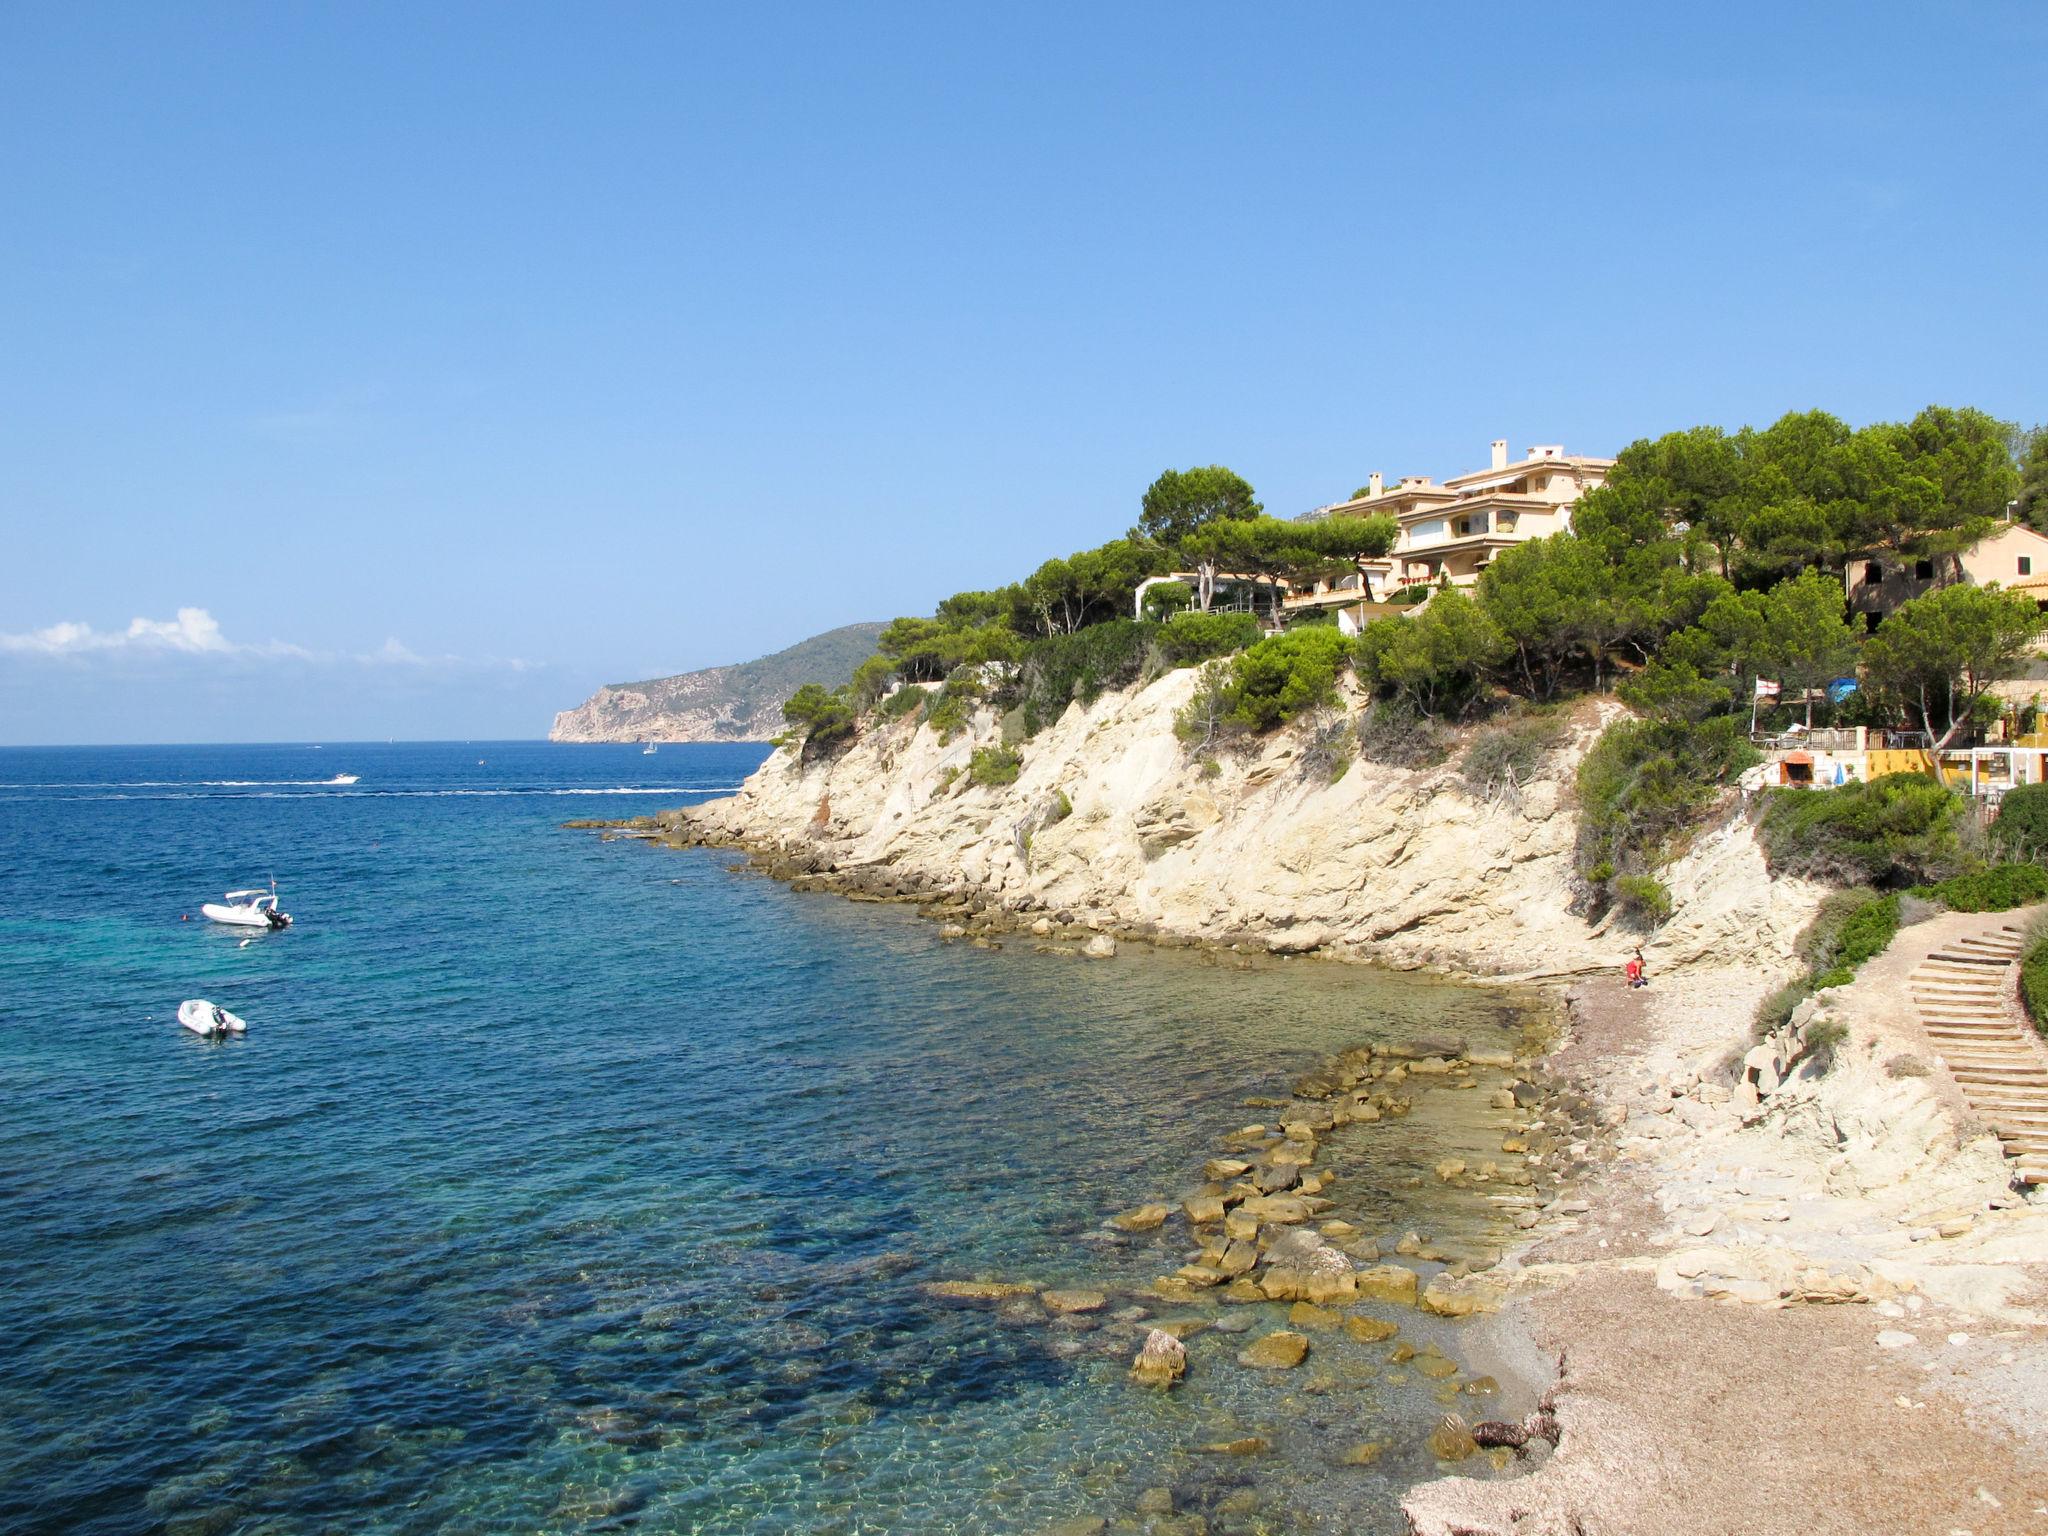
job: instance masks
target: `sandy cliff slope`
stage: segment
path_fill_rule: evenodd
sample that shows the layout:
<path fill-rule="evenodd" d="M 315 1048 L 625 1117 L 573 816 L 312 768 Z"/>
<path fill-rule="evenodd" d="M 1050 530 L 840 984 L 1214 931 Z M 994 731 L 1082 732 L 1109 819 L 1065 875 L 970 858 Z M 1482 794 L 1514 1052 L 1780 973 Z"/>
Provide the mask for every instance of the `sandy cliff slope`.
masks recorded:
<path fill-rule="evenodd" d="M 1253 755 L 1204 766 L 1175 739 L 1171 721 L 1196 680 L 1185 670 L 1069 710 L 1057 724 L 1021 745 L 1022 771 L 1014 785 L 974 786 L 965 773 L 972 751 L 997 739 L 992 716 L 948 742 L 911 723 L 872 728 L 844 754 L 807 765 L 779 750 L 736 796 L 676 814 L 686 834 L 789 853 L 817 867 L 896 880 L 905 890 L 953 889 L 1020 912 L 1041 911 L 1098 927 L 1194 938 L 1251 940 L 1284 951 L 1327 951 L 1488 975 L 1550 975 L 1618 965 L 1636 939 L 1572 912 L 1573 773 L 1607 715 L 1589 705 L 1566 742 L 1518 792 L 1481 799 L 1463 785 L 1457 761 L 1415 772 L 1359 761 L 1336 781 L 1304 758 L 1302 732 L 1280 732 Z M 1676 904 L 1673 919 L 1643 946 L 1654 968 L 1710 963 L 1782 968 L 1819 892 L 1796 882 L 1770 881 L 1749 827 L 1737 815 L 1703 837 L 1664 874 Z"/>

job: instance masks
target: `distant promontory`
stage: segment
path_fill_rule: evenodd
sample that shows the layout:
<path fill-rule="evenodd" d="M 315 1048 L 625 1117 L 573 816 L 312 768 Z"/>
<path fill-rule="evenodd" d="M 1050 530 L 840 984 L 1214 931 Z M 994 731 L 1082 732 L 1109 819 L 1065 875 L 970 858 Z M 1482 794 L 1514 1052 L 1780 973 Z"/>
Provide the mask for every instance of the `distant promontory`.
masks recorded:
<path fill-rule="evenodd" d="M 882 623 L 855 623 L 819 634 L 773 654 L 751 661 L 638 682 L 606 684 L 580 706 L 557 714 L 548 739 L 563 742 L 607 742 L 647 740 L 674 742 L 767 740 L 784 732 L 781 704 L 804 682 L 823 680 L 832 688 L 848 681 L 856 665 L 873 653 Z"/>

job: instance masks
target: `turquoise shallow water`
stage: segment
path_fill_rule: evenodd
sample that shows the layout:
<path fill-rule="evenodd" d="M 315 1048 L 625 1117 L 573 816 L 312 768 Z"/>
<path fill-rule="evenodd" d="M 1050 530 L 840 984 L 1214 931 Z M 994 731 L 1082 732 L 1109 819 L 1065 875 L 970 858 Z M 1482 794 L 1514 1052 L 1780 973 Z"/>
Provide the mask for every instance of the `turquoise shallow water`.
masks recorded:
<path fill-rule="evenodd" d="M 792 893 L 703 852 L 676 853 L 560 829 L 568 817 L 636 814 L 737 783 L 760 749 L 466 745 L 0 750 L 0 1489 L 0 1529 L 57 1532 L 571 1531 L 1033 1532 L 1062 1517 L 1128 1512 L 1139 1489 L 1165 1485 L 1222 1529 L 1399 1530 L 1394 1496 L 1432 1468 L 1417 1444 L 1441 1408 L 1429 1383 L 1391 1381 L 1382 1354 L 1319 1340 L 1311 1367 L 1277 1378 L 1237 1370 L 1220 1334 L 1195 1340 L 1189 1385 L 1163 1398 L 1127 1386 L 1128 1330 L 1049 1328 L 1040 1317 L 930 1301 L 923 1281 L 993 1275 L 1137 1288 L 1181 1262 L 1184 1237 L 1083 1242 L 1112 1210 L 1183 1191 L 1256 1096 L 1340 1046 L 1446 1030 L 1498 1044 L 1518 1023 L 1497 997 L 1426 980 L 1301 963 L 1240 972 L 1173 955 L 1129 954 L 1112 964 L 945 945 L 909 911 Z M 1443 1206 L 1429 1166 L 1498 1145 L 1482 1092 L 1333 1143 L 1351 1214 L 1386 1231 L 1479 1232 L 1487 1215 Z M 274 873 L 295 927 L 254 941 L 179 915 Z M 209 1045 L 176 1028 L 177 1002 L 204 994 L 250 1019 L 247 1039 Z M 1274 1440 L 1271 1456 L 1222 1463 L 1194 1446 L 1251 1432 Z M 1341 1448 L 1382 1437 L 1391 1449 L 1373 1468 L 1337 1468 Z"/>

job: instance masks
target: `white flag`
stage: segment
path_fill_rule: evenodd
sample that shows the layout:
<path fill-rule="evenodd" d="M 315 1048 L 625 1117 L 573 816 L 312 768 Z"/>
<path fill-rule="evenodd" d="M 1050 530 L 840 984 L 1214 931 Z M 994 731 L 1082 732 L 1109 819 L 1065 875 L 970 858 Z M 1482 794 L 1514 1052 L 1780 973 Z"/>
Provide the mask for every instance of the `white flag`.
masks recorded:
<path fill-rule="evenodd" d="M 1777 698 L 1781 692 L 1781 684 L 1776 681 L 1767 680 L 1760 677 L 1755 682 L 1755 688 L 1754 697 L 1758 699 Z"/>

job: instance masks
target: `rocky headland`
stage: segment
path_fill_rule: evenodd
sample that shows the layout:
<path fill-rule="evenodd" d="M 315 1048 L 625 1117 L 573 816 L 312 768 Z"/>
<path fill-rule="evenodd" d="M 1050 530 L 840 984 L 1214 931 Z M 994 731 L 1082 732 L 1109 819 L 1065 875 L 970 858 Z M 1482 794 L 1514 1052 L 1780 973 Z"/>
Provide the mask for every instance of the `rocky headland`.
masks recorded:
<path fill-rule="evenodd" d="M 981 923 L 1009 920 L 1168 942 L 1218 942 L 1283 953 L 1314 953 L 1491 977 L 1555 977 L 1615 968 L 1639 939 L 1585 916 L 1575 900 L 1573 777 L 1614 705 L 1584 705 L 1532 773 L 1509 786 L 1475 789 L 1455 758 L 1421 771 L 1356 761 L 1339 775 L 1305 730 L 1279 733 L 1243 753 L 1193 754 L 1173 735 L 1173 718 L 1197 683 L 1186 669 L 1069 709 L 1060 721 L 1023 743 L 1015 782 L 979 785 L 970 770 L 976 750 L 998 742 L 1000 723 L 989 713 L 949 740 L 912 721 L 872 727 L 844 752 L 809 763 L 793 749 L 778 750 L 734 797 L 663 814 L 644 829 L 668 841 L 745 848 L 781 874 L 869 895 L 963 901 Z M 1657 970 L 1704 964 L 1784 968 L 1821 892 L 1803 883 L 1771 880 L 1747 820 L 1733 814 L 1705 833 L 1665 873 L 1673 914 L 1642 946 Z"/>
<path fill-rule="evenodd" d="M 1408 1527 L 1427 1536 L 1581 1536 L 1595 1532 L 1977 1532 L 2048 1529 L 2048 1437 L 2035 1407 L 2048 1389 L 2048 1214 L 1950 1076 L 1911 981 L 1943 946 L 1974 944 L 1989 957 L 1986 990 L 2017 1020 L 2016 967 L 1999 961 L 2028 915 L 1945 916 L 1911 926 L 1849 986 L 1822 992 L 1761 1042 L 1749 1027 L 1761 999 L 1796 968 L 1795 944 L 1824 892 L 1771 876 L 1739 804 L 1702 828 L 1663 873 L 1672 913 L 1652 935 L 1625 932 L 1576 901 L 1574 773 L 1615 705 L 1582 704 L 1534 770 L 1504 785 L 1474 786 L 1455 757 L 1427 770 L 1331 761 L 1311 729 L 1281 733 L 1240 754 L 1191 754 L 1170 727 L 1194 680 L 1180 673 L 1079 706 L 1021 746 L 1013 782 L 975 782 L 974 753 L 1000 740 L 992 715 L 946 742 L 913 721 L 872 728 L 844 752 L 812 762 L 781 749 L 732 797 L 613 829 L 657 842 L 743 849 L 758 868 L 808 888 L 921 904 L 944 938 L 1109 959 L 1128 941 L 1369 961 L 1552 986 L 1559 1034 L 1508 1058 L 1354 1050 L 1220 1141 L 1189 1185 L 1108 1215 L 1102 1237 L 1178 1245 L 1143 1296 L 1008 1277 L 961 1278 L 950 1300 L 1031 1309 L 1068 1331 L 1094 1329 L 1131 1364 L 1132 1391 L 1167 1390 L 1199 1371 L 1291 1372 L 1329 1340 L 1386 1351 L 1383 1370 L 1443 1377 L 1445 1413 L 1426 1445 L 1444 1475 L 1405 1497 Z M 1500 1242 L 1439 1248 L 1424 1233 L 1379 1231 L 1346 1204 L 1343 1159 L 1370 1155 L 1371 1127 L 1441 1087 L 1481 1088 L 1500 1114 L 1500 1158 L 1435 1169 L 1446 1196 L 1480 1194 L 1500 1218 Z M 1122 1513 L 1077 1516 L 1073 1531 L 1210 1529 L 1163 1487 Z M 1479 1358 L 1534 1349 L 1551 1364 L 1508 1414 Z M 1470 1349 L 1420 1348 L 1402 1336 L 1401 1311 L 1474 1321 Z M 1329 1464 L 1357 1466 L 1385 1449 L 1331 1434 Z M 1652 985 L 1628 990 L 1615 971 L 1640 940 Z M 1255 1433 L 1203 1451 L 1257 1456 L 1267 1441 Z"/>
<path fill-rule="evenodd" d="M 770 740 L 784 729 L 780 706 L 802 682 L 820 680 L 833 687 L 848 680 L 854 667 L 872 652 L 881 624 L 859 623 L 829 631 L 757 660 L 641 681 L 605 685 L 581 705 L 556 714 L 548 739 L 559 742 L 730 742 Z"/>

